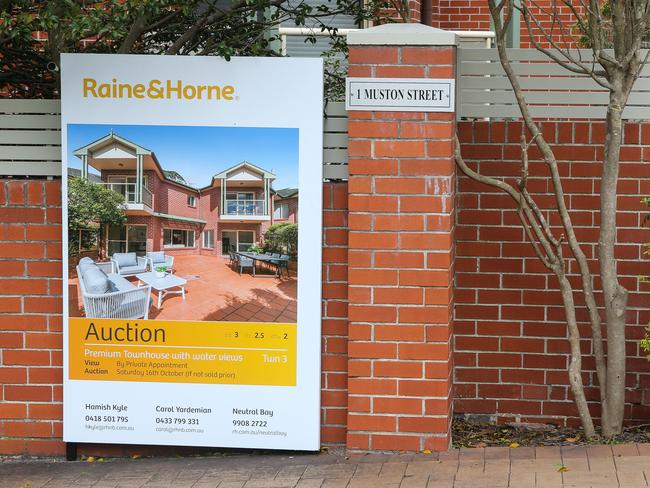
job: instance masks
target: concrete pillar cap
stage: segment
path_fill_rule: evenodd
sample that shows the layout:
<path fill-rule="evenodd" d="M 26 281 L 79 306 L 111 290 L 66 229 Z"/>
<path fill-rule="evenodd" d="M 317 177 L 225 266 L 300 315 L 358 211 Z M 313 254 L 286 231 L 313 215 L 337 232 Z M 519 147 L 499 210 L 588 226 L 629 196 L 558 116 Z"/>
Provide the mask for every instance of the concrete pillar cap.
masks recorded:
<path fill-rule="evenodd" d="M 453 46 L 457 45 L 457 37 L 455 33 L 432 27 L 421 24 L 411 23 L 393 23 L 349 32 L 347 36 L 347 41 L 348 45 L 380 45 L 393 46 L 408 45 L 431 46 Z"/>

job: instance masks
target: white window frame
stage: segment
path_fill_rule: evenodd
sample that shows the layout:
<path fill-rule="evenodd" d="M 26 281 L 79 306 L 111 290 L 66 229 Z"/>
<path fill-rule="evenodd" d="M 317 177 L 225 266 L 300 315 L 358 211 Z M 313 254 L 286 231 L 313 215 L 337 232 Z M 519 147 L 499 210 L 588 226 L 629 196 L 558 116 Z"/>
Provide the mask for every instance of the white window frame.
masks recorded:
<path fill-rule="evenodd" d="M 214 229 L 203 230 L 202 235 L 203 239 L 202 240 L 202 247 L 205 249 L 214 249 L 214 233 L 215 233 Z M 206 238 L 209 236 L 207 235 L 211 235 L 211 244 L 209 243 L 206 244 Z"/>
<path fill-rule="evenodd" d="M 167 228 L 163 228 L 163 248 L 169 249 L 180 248 L 196 248 L 196 232 L 193 230 L 187 229 Z M 169 244 L 169 245 L 165 243 L 165 231 L 171 231 L 172 242 L 173 240 L 173 234 L 176 230 L 176 232 L 181 232 L 192 233 L 191 241 L 192 245 L 188 246 L 187 244 L 188 240 L 184 239 L 184 245 L 174 244 Z"/>
<path fill-rule="evenodd" d="M 196 208 L 196 196 L 191 195 L 187 195 L 187 203 L 189 207 Z"/>

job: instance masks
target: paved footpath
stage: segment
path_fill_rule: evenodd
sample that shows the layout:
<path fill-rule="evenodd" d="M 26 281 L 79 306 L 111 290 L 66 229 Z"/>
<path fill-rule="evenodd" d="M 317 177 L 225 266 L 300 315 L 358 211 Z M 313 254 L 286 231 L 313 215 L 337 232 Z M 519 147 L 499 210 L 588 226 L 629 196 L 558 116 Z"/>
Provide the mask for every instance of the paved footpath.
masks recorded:
<path fill-rule="evenodd" d="M 13 459 L 0 459 L 0 488 L 66 488 L 70 487 L 129 488 L 352 488 L 413 488 L 426 487 L 445 488 L 558 487 L 603 488 L 620 487 L 637 488 L 650 486 L 650 444 L 629 444 L 613 446 L 567 447 L 461 449 L 438 455 L 413 454 L 397 454 L 345 455 L 341 450 L 314 454 L 233 454 L 202 457 L 135 459 L 114 459 L 95 463 Z"/>

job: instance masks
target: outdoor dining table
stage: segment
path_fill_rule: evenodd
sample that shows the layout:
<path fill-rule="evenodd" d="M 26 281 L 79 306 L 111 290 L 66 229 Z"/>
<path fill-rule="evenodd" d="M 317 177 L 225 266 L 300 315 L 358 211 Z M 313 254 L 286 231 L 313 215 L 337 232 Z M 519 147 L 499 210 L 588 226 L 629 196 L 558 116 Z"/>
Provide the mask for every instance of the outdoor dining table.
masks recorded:
<path fill-rule="evenodd" d="M 266 254 L 261 254 L 250 252 L 244 252 L 236 251 L 234 253 L 254 260 L 253 272 L 253 276 L 256 276 L 255 271 L 255 261 L 257 261 L 271 264 L 276 267 L 276 271 L 275 276 L 277 277 L 281 270 L 280 263 L 284 261 L 288 261 L 288 258 L 276 257 L 271 256 Z"/>

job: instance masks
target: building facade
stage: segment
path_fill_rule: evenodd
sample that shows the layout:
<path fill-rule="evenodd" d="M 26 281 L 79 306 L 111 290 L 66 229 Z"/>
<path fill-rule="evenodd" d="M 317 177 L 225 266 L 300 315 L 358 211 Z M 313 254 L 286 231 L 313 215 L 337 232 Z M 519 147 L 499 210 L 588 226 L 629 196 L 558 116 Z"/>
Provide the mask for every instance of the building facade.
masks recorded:
<path fill-rule="evenodd" d="M 275 191 L 272 186 L 276 175 L 249 162 L 243 161 L 214 175 L 208 185 L 198 188 L 189 185 L 180 174 L 163 169 L 154 152 L 111 132 L 102 138 L 76 150 L 74 154 L 82 162 L 81 177 L 90 178 L 98 176 L 90 172 L 91 168 L 98 172 L 101 183 L 124 197 L 127 222 L 121 226 L 103 226 L 101 241 L 105 243 L 105 254 L 109 256 L 116 252 L 135 252 L 142 256 L 145 252 L 163 250 L 171 254 L 188 254 L 227 255 L 230 250 L 246 251 L 253 245 L 262 243 L 264 233 L 275 221 L 297 223 L 297 189 Z"/>

